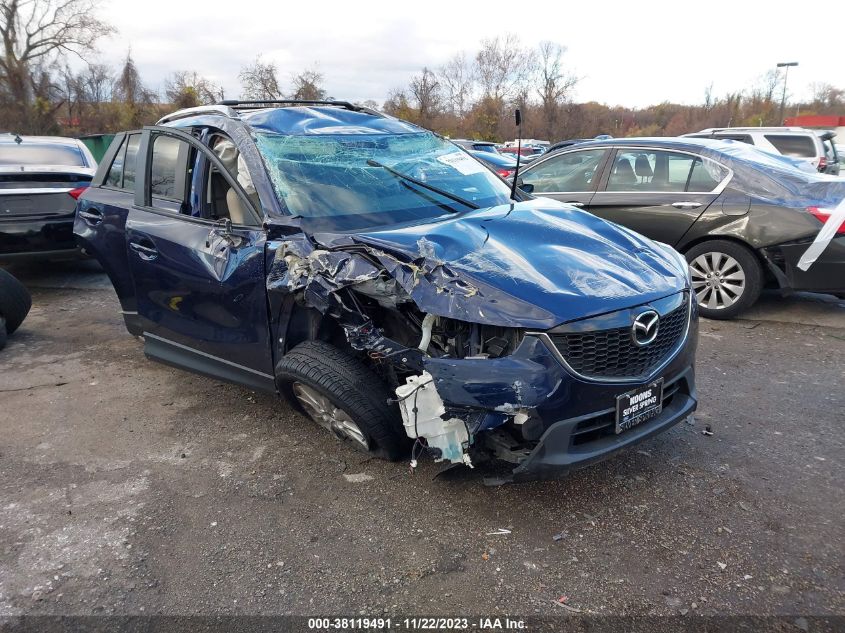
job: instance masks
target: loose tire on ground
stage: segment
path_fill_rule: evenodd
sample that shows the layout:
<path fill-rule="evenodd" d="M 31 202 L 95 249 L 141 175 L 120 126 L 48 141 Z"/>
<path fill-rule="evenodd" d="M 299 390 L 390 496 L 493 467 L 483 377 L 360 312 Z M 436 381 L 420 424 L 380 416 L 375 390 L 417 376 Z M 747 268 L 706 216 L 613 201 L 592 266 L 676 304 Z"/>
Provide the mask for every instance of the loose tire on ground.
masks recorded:
<path fill-rule="evenodd" d="M 25 287 L 14 276 L 0 268 L 0 315 L 6 320 L 6 332 L 11 335 L 21 324 L 27 315 L 31 307 L 31 296 Z"/>
<path fill-rule="evenodd" d="M 4 318 L 0 315 L 0 351 L 5 347 L 7 340 L 7 336 L 6 323 Z"/>
<path fill-rule="evenodd" d="M 396 395 L 390 393 L 384 382 L 365 364 L 350 354 L 330 344 L 320 341 L 307 341 L 295 347 L 278 362 L 276 369 L 276 378 L 280 391 L 305 414 L 306 412 L 297 399 L 293 387 L 297 382 L 323 395 L 351 418 L 367 439 L 367 452 L 392 461 L 396 461 L 406 456 L 411 442 L 405 433 L 397 404 L 388 404 L 388 400 Z M 355 442 L 349 442 L 357 448 L 365 451 L 363 446 Z"/>
<path fill-rule="evenodd" d="M 758 259 L 750 249 L 740 244 L 727 240 L 709 240 L 694 246 L 684 254 L 690 264 L 693 280 L 693 288 L 698 295 L 705 286 L 699 283 L 707 278 L 698 273 L 715 273 L 704 266 L 696 265 L 696 262 L 714 262 L 713 255 L 722 262 L 730 258 L 738 265 L 739 271 L 744 278 L 742 290 L 730 305 L 708 307 L 709 299 L 714 290 L 704 296 L 704 300 L 699 299 L 700 315 L 710 319 L 731 319 L 752 306 L 759 298 L 763 285 L 763 271 Z M 724 271 L 723 280 L 727 277 L 736 277 L 737 267 Z M 730 279 L 732 286 L 734 280 Z"/>

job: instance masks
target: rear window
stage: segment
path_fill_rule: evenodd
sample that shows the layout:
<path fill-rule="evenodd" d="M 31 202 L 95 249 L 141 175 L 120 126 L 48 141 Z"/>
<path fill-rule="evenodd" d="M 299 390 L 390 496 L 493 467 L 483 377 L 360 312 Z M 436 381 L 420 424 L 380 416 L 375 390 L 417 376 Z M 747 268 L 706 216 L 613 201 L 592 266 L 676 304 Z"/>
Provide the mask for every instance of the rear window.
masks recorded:
<path fill-rule="evenodd" d="M 87 167 L 82 153 L 78 148 L 64 145 L 29 144 L 25 142 L 21 144 L 4 143 L 0 145 L 0 165 L 57 165 L 81 167 Z"/>
<path fill-rule="evenodd" d="M 810 137 L 801 135 L 764 135 L 764 138 L 768 141 L 783 155 L 792 157 L 809 158 L 814 158 L 816 155 L 816 147 L 813 141 Z"/>

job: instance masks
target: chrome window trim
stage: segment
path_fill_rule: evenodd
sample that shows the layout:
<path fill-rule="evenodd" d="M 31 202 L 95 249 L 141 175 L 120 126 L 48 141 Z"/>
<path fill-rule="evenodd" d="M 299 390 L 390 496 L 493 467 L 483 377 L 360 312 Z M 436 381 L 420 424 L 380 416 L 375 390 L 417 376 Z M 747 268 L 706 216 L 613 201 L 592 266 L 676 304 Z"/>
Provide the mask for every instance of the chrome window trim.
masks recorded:
<path fill-rule="evenodd" d="M 671 152 L 684 154 L 704 160 L 709 160 L 717 164 L 728 172 L 726 177 L 712 190 L 704 192 L 696 191 L 671 192 L 663 191 L 628 191 L 624 190 L 616 191 L 607 191 L 605 183 L 605 188 L 587 191 L 547 191 L 531 193 L 539 198 L 543 195 L 559 195 L 591 193 L 653 194 L 669 194 L 680 195 L 687 194 L 698 195 L 721 194 L 727 186 L 735 172 L 715 159 L 687 150 L 650 146 L 639 146 L 613 145 L 606 148 L 617 151 L 622 150 L 641 150 Z M 536 166 L 554 157 L 598 148 L 598 146 L 580 148 L 576 150 L 556 152 L 549 156 L 531 163 L 525 170 L 532 169 Z"/>
<path fill-rule="evenodd" d="M 686 344 L 689 334 L 694 296 L 691 288 L 683 291 L 689 293 L 687 304 L 687 316 L 685 329 L 675 349 L 667 356 L 665 360 L 647 375 L 622 378 L 600 378 L 583 375 L 572 368 L 557 348 L 547 332 L 527 331 L 526 336 L 530 335 L 539 338 L 553 355 L 571 375 L 587 382 L 603 384 L 633 384 L 647 382 L 653 379 L 675 359 Z"/>
<path fill-rule="evenodd" d="M 691 151 L 679 149 L 674 149 L 651 146 L 633 146 L 621 145 L 619 146 L 614 146 L 618 155 L 619 150 L 632 151 L 644 150 L 651 151 L 658 151 L 685 154 L 703 160 L 708 160 L 715 163 L 728 172 L 726 177 L 711 191 L 682 191 L 678 192 L 656 191 L 628 191 L 624 190 L 618 191 L 607 191 L 605 183 L 605 188 L 595 193 L 652 194 L 665 194 L 682 195 L 686 194 L 701 195 L 719 194 L 723 192 L 732 178 L 734 174 L 733 170 L 714 159 Z"/>

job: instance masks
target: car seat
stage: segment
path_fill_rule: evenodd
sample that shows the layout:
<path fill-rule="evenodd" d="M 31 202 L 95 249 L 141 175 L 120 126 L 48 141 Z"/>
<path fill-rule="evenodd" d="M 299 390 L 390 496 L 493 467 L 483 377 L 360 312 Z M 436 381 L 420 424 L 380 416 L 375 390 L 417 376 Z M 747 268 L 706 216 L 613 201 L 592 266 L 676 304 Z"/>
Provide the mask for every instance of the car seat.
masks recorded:
<path fill-rule="evenodd" d="M 222 137 L 215 144 L 213 150 L 231 176 L 238 181 L 242 180 L 240 176 L 241 166 L 246 173 L 250 184 L 252 179 L 248 177 L 245 164 L 233 142 Z M 250 224 L 249 219 L 253 215 L 248 212 L 235 189 L 230 186 L 226 192 L 225 198 L 228 215 L 233 224 Z"/>
<path fill-rule="evenodd" d="M 650 183 L 650 179 L 653 177 L 654 173 L 648 158 L 645 154 L 637 154 L 635 161 L 635 173 L 637 177 L 641 178 L 640 184 L 647 185 Z"/>
<path fill-rule="evenodd" d="M 628 158 L 623 156 L 616 159 L 608 185 L 607 189 L 616 191 L 628 189 L 632 185 L 637 183 L 635 172 Z"/>

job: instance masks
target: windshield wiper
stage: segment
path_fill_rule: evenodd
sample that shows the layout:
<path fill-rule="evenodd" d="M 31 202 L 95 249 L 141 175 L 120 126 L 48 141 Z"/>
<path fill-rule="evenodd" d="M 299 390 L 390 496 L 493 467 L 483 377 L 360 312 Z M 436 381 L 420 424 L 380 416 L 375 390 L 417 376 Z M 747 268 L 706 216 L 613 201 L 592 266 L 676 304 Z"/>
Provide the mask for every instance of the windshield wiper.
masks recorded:
<path fill-rule="evenodd" d="M 479 209 L 480 207 L 474 203 L 435 186 L 428 184 L 374 160 L 368 158 L 367 165 L 374 167 L 382 168 L 398 178 L 405 180 L 423 188 L 427 189 L 445 197 L 453 201 L 464 205 L 472 209 Z"/>

